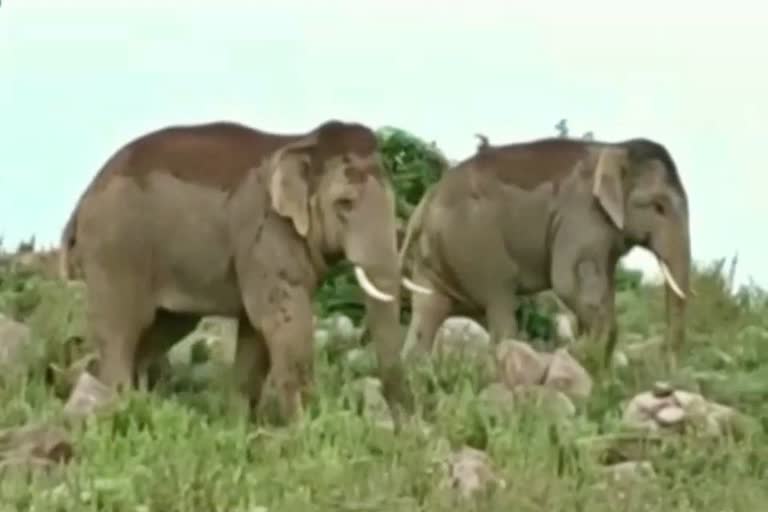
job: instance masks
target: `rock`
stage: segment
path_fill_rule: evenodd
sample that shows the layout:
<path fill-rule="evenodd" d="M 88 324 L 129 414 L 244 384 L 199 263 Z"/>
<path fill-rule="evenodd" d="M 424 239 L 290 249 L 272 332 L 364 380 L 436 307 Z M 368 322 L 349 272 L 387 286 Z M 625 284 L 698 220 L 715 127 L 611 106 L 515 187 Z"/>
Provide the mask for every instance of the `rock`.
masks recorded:
<path fill-rule="evenodd" d="M 576 337 L 575 333 L 576 331 L 576 322 L 572 315 L 565 313 L 558 313 L 554 315 L 553 321 L 555 329 L 555 336 L 558 342 L 567 344 L 575 341 Z"/>
<path fill-rule="evenodd" d="M 615 350 L 613 354 L 612 359 L 613 365 L 619 368 L 625 368 L 629 366 L 629 360 L 627 356 L 624 352 L 619 350 Z"/>
<path fill-rule="evenodd" d="M 67 416 L 76 417 L 81 417 L 96 413 L 101 411 L 113 403 L 116 398 L 114 391 L 109 388 L 97 379 L 87 372 L 83 372 L 78 379 L 72 392 L 64 408 L 64 412 Z"/>
<path fill-rule="evenodd" d="M 484 388 L 477 396 L 478 401 L 484 403 L 494 409 L 506 412 L 511 412 L 514 408 L 515 395 L 514 392 L 503 384 L 496 382 L 498 383 L 493 383 Z"/>
<path fill-rule="evenodd" d="M 662 399 L 654 396 L 653 392 L 643 392 L 632 398 L 626 406 L 622 416 L 622 423 L 631 429 L 636 430 L 643 430 L 653 432 L 658 431 L 660 426 L 656 422 L 655 417 L 656 413 L 662 408 L 672 403 L 669 397 Z"/>
<path fill-rule="evenodd" d="M 463 498 L 468 498 L 478 492 L 482 492 L 490 486 L 494 485 L 502 488 L 506 487 L 506 482 L 497 476 L 487 454 L 479 450 L 465 446 L 455 453 L 451 455 L 445 463 L 446 475 L 439 486 L 455 490 Z"/>
<path fill-rule="evenodd" d="M 340 313 L 335 313 L 328 317 L 317 321 L 314 335 L 316 347 L 319 349 L 336 353 L 343 352 L 357 347 L 360 335 L 360 330 L 356 328 L 352 320 L 347 316 Z"/>
<path fill-rule="evenodd" d="M 681 407 L 672 405 L 661 409 L 656 413 L 655 418 L 656 422 L 663 427 L 674 427 L 682 424 L 685 419 L 685 412 Z"/>
<path fill-rule="evenodd" d="M 356 375 L 362 376 L 375 374 L 376 368 L 376 355 L 371 349 L 357 348 L 353 348 L 344 354 L 344 360 L 347 367 Z"/>
<path fill-rule="evenodd" d="M 564 347 L 555 351 L 552 355 L 548 370 L 546 372 L 546 377 L 543 384 L 558 390 L 566 394 L 569 398 L 576 399 L 584 399 L 588 398 L 591 392 L 593 384 L 591 377 L 583 367 Z"/>
<path fill-rule="evenodd" d="M 498 379 L 511 389 L 521 385 L 532 385 L 542 383 L 549 361 L 549 355 L 539 353 L 526 343 L 520 341 L 508 339 L 500 342 L 495 350 Z"/>
<path fill-rule="evenodd" d="M 708 436 L 720 436 L 728 432 L 740 433 L 746 427 L 747 419 L 733 408 L 707 400 L 699 394 L 681 390 L 675 390 L 666 384 L 656 385 L 654 391 L 641 393 L 634 397 L 626 406 L 622 419 L 623 424 L 633 429 L 655 432 L 680 432 L 693 430 Z"/>
<path fill-rule="evenodd" d="M 548 387 L 540 385 L 529 385 L 525 386 L 519 386 L 512 390 L 514 397 L 516 403 L 524 403 L 529 406 L 533 406 L 537 410 L 547 416 L 553 417 L 554 419 L 561 420 L 574 417 L 576 413 L 576 407 L 569 397 L 561 391 Z"/>
<path fill-rule="evenodd" d="M 363 377 L 354 384 L 360 393 L 364 417 L 369 419 L 376 425 L 384 428 L 388 430 L 394 430 L 394 422 L 388 405 L 382 394 L 381 383 L 378 379 L 371 377 Z"/>
<path fill-rule="evenodd" d="M 511 413 L 518 406 L 524 405 L 532 407 L 545 415 L 560 419 L 572 418 L 576 413 L 576 407 L 568 396 L 558 390 L 539 385 L 516 386 L 513 390 L 500 383 L 492 383 L 479 393 L 477 399 L 493 410 L 505 414 Z"/>
<path fill-rule="evenodd" d="M 434 343 L 434 350 L 438 353 L 464 353 L 468 352 L 478 354 L 487 353 L 490 347 L 490 338 L 489 334 L 485 328 L 477 322 L 467 317 L 458 316 L 454 316 L 446 319 L 436 333 Z"/>
<path fill-rule="evenodd" d="M 652 464 L 648 461 L 627 461 L 606 466 L 603 470 L 616 482 L 637 481 L 646 478 L 654 478 L 656 474 Z"/>
<path fill-rule="evenodd" d="M 74 450 L 70 435 L 62 428 L 40 424 L 17 428 L 6 429 L 0 432 L 0 475 L 10 468 L 22 469 L 45 468 L 57 463 L 65 463 L 72 459 Z"/>
<path fill-rule="evenodd" d="M 0 367 L 12 367 L 21 362 L 30 344 L 31 337 L 29 328 L 25 325 L 0 314 Z"/>

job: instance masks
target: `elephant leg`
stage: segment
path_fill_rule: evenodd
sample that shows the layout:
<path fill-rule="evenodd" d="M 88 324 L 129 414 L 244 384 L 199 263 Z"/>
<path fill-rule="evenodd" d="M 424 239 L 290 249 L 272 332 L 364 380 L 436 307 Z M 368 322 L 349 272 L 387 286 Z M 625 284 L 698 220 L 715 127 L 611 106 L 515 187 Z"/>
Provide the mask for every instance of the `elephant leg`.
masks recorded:
<path fill-rule="evenodd" d="M 255 329 L 246 318 L 241 318 L 238 323 L 234 375 L 238 391 L 246 397 L 251 411 L 256 411 L 261 398 L 264 385 L 270 369 L 270 360 L 269 351 L 263 334 Z"/>
<path fill-rule="evenodd" d="M 132 388 L 135 368 L 135 361 L 138 345 L 143 332 L 154 320 L 154 308 L 143 292 L 139 279 L 124 270 L 108 273 L 98 266 L 91 266 L 87 271 L 88 328 L 93 344 L 98 349 L 98 377 L 106 385 L 118 391 Z"/>
<path fill-rule="evenodd" d="M 513 291 L 509 290 L 501 290 L 492 296 L 486 308 L 486 320 L 489 330 L 491 344 L 496 345 L 505 339 L 514 338 L 518 335 L 518 328 L 517 321 L 515 316 L 518 300 Z"/>
<path fill-rule="evenodd" d="M 414 360 L 427 355 L 432 352 L 436 332 L 450 314 L 454 306 L 454 300 L 440 291 L 438 287 L 428 283 L 428 285 L 434 292 L 428 295 L 417 293 L 412 294 L 412 313 L 404 344 L 403 353 L 405 359 Z M 428 280 L 414 272 L 414 279 L 420 283 L 426 283 Z"/>
<path fill-rule="evenodd" d="M 255 294 L 250 298 L 247 293 L 244 301 L 249 319 L 254 327 L 262 333 L 268 350 L 272 378 L 278 398 L 280 413 L 285 421 L 292 421 L 302 413 L 303 406 L 310 398 L 313 373 L 313 313 L 310 297 L 305 288 L 282 281 L 269 283 L 265 294 Z"/>
<path fill-rule="evenodd" d="M 594 260 L 585 259 L 580 261 L 570 271 L 558 271 L 554 272 L 553 287 L 558 295 L 578 318 L 580 334 L 586 334 L 586 340 L 581 340 L 575 348 L 593 372 L 601 372 L 610 365 L 617 338 L 617 327 L 615 318 L 613 274 L 602 270 Z"/>
<path fill-rule="evenodd" d="M 146 372 L 148 388 L 153 387 L 170 364 L 165 360 L 160 358 L 165 356 L 170 348 L 193 331 L 199 323 L 200 316 L 171 312 L 160 308 L 156 313 L 152 325 L 145 330 L 139 342 L 135 362 L 135 378 L 137 382 Z"/>

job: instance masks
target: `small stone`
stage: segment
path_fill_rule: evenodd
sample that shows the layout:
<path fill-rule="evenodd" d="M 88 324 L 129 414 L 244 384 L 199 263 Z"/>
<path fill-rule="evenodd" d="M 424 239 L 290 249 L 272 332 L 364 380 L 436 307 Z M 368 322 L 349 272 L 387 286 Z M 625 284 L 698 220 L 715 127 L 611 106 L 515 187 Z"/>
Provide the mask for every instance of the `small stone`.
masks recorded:
<path fill-rule="evenodd" d="M 629 365 L 629 359 L 625 353 L 618 350 L 613 353 L 613 364 L 618 368 L 627 368 Z"/>
<path fill-rule="evenodd" d="M 665 398 L 670 396 L 674 391 L 674 387 L 670 383 L 662 381 L 656 381 L 653 386 L 653 395 L 658 398 Z"/>
<path fill-rule="evenodd" d="M 351 340 L 355 338 L 356 330 L 354 324 L 350 318 L 342 314 L 336 314 L 331 318 L 330 327 L 334 332 L 335 335 L 346 341 Z"/>
<path fill-rule="evenodd" d="M 627 461 L 615 464 L 606 467 L 605 472 L 609 474 L 615 482 L 637 481 L 646 478 L 652 478 L 656 476 L 653 466 L 649 461 Z"/>
<path fill-rule="evenodd" d="M 660 425 L 666 427 L 673 426 L 682 423 L 685 419 L 685 412 L 681 407 L 675 406 L 669 406 L 661 409 L 656 413 L 655 418 Z"/>
<path fill-rule="evenodd" d="M 344 354 L 345 365 L 350 368 L 355 375 L 372 375 L 376 369 L 376 355 L 370 349 L 358 348 L 354 348 Z"/>
<path fill-rule="evenodd" d="M 570 315 L 563 313 L 557 313 L 554 317 L 555 335 L 557 340 L 563 343 L 572 343 L 576 339 L 575 332 L 574 322 Z"/>
<path fill-rule="evenodd" d="M 495 474 L 490 459 L 487 454 L 479 450 L 465 446 L 457 452 L 451 455 L 446 463 L 447 474 L 440 486 L 456 490 L 462 498 L 468 498 L 492 485 L 497 485 L 502 488 L 506 486 L 506 482 Z"/>
<path fill-rule="evenodd" d="M 659 429 L 655 417 L 656 412 L 663 407 L 674 404 L 669 398 L 665 399 L 661 399 L 657 397 L 651 392 L 646 391 L 633 397 L 625 407 L 622 418 L 622 423 L 630 428 L 647 431 L 655 431 Z"/>

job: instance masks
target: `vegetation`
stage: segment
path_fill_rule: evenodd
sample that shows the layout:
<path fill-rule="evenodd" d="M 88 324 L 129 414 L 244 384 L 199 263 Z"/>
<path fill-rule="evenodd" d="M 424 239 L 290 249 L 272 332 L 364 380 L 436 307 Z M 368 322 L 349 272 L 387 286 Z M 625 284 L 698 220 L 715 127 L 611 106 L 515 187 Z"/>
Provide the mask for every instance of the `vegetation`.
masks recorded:
<path fill-rule="evenodd" d="M 112 415 L 96 416 L 70 427 L 75 443 L 75 455 L 70 464 L 30 474 L 0 469 L 0 511 L 137 511 L 326 511 L 559 510 L 681 512 L 756 511 L 768 501 L 768 306 L 768 293 L 754 286 L 733 290 L 725 260 L 695 267 L 693 281 L 697 294 L 688 314 L 688 343 L 674 382 L 748 414 L 757 423 L 746 434 L 713 441 L 687 437 L 648 450 L 657 476 L 622 485 L 608 481 L 598 461 L 577 448 L 579 439 L 615 430 L 624 402 L 662 376 L 658 354 L 650 353 L 613 372 L 579 408 L 575 419 L 562 423 L 520 406 L 503 414 L 477 398 L 488 382 L 481 370 L 472 365 L 426 363 L 410 372 L 423 427 L 412 423 L 398 436 L 376 425 L 362 409 L 358 382 L 372 369 L 319 344 L 316 348 L 315 371 L 316 393 L 304 419 L 287 427 L 251 423 L 223 397 L 228 367 L 221 363 L 208 366 L 201 386 L 185 386 L 193 363 L 175 362 L 173 378 L 152 392 L 132 391 Z M 78 289 L 7 266 L 0 268 L 0 312 L 30 326 L 35 359 L 20 372 L 0 371 L 0 429 L 61 419 L 64 394 L 52 390 L 50 364 L 66 364 L 73 359 L 68 347 L 82 338 L 83 304 Z M 443 158 L 437 149 L 398 129 L 380 131 L 388 168 L 404 200 L 398 211 L 404 219 L 426 186 L 439 176 Z M 642 282 L 639 273 L 622 270 L 618 275 L 619 350 L 632 342 L 658 337 L 664 330 L 663 289 Z M 459 506 L 454 493 L 440 486 L 446 453 L 465 445 L 486 451 L 506 486 L 489 489 Z M 360 319 L 359 292 L 347 270 L 340 266 L 322 288 L 315 305 L 322 316 L 341 312 Z M 534 309 L 519 314 L 550 321 Z M 544 329 L 532 320 L 527 329 Z"/>

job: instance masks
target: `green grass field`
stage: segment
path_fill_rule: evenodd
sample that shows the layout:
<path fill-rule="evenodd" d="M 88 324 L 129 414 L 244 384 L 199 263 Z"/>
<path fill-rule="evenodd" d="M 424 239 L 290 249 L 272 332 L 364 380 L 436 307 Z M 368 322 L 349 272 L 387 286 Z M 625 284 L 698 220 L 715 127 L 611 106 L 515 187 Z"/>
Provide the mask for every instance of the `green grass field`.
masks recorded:
<path fill-rule="evenodd" d="M 697 270 L 693 283 L 697 293 L 689 312 L 688 342 L 681 370 L 671 380 L 712 400 L 735 407 L 753 419 L 753 428 L 744 436 L 710 440 L 682 437 L 648 449 L 647 457 L 656 475 L 631 483 L 610 481 L 599 459 L 579 447 L 579 440 L 615 430 L 624 402 L 663 376 L 658 361 L 650 357 L 613 372 L 611 379 L 594 390 L 591 400 L 579 406 L 576 418 L 563 423 L 523 405 L 505 413 L 476 399 L 487 380 L 476 368 L 446 363 L 412 370 L 411 377 L 418 401 L 420 424 L 409 424 L 399 436 L 379 426 L 360 407 L 358 379 L 370 371 L 370 365 L 360 364 L 326 348 L 317 348 L 315 361 L 316 397 L 305 419 L 287 427 L 250 424 L 226 398 L 223 384 L 228 366 L 209 362 L 205 376 L 181 364 L 174 366 L 173 378 L 151 393 L 137 391 L 123 400 L 114 414 L 91 417 L 71 428 L 75 454 L 68 464 L 30 473 L 8 469 L 0 474 L 0 511 L 432 511 L 455 510 L 576 511 L 757 512 L 768 503 L 768 298 L 758 289 L 728 294 L 722 262 Z M 46 380 L 46 365 L 66 358 L 65 341 L 82 329 L 82 304 L 70 288 L 36 277 L 5 276 L 0 289 L 0 311 L 31 326 L 35 356 L 30 365 L 0 374 L 0 429 L 43 421 L 61 422 L 64 400 Z M 442 483 L 447 455 L 465 445 L 486 451 L 505 486 L 492 486 L 464 501 Z M 662 290 L 653 286 L 620 293 L 620 351 L 628 339 L 644 339 L 663 333 Z"/>

